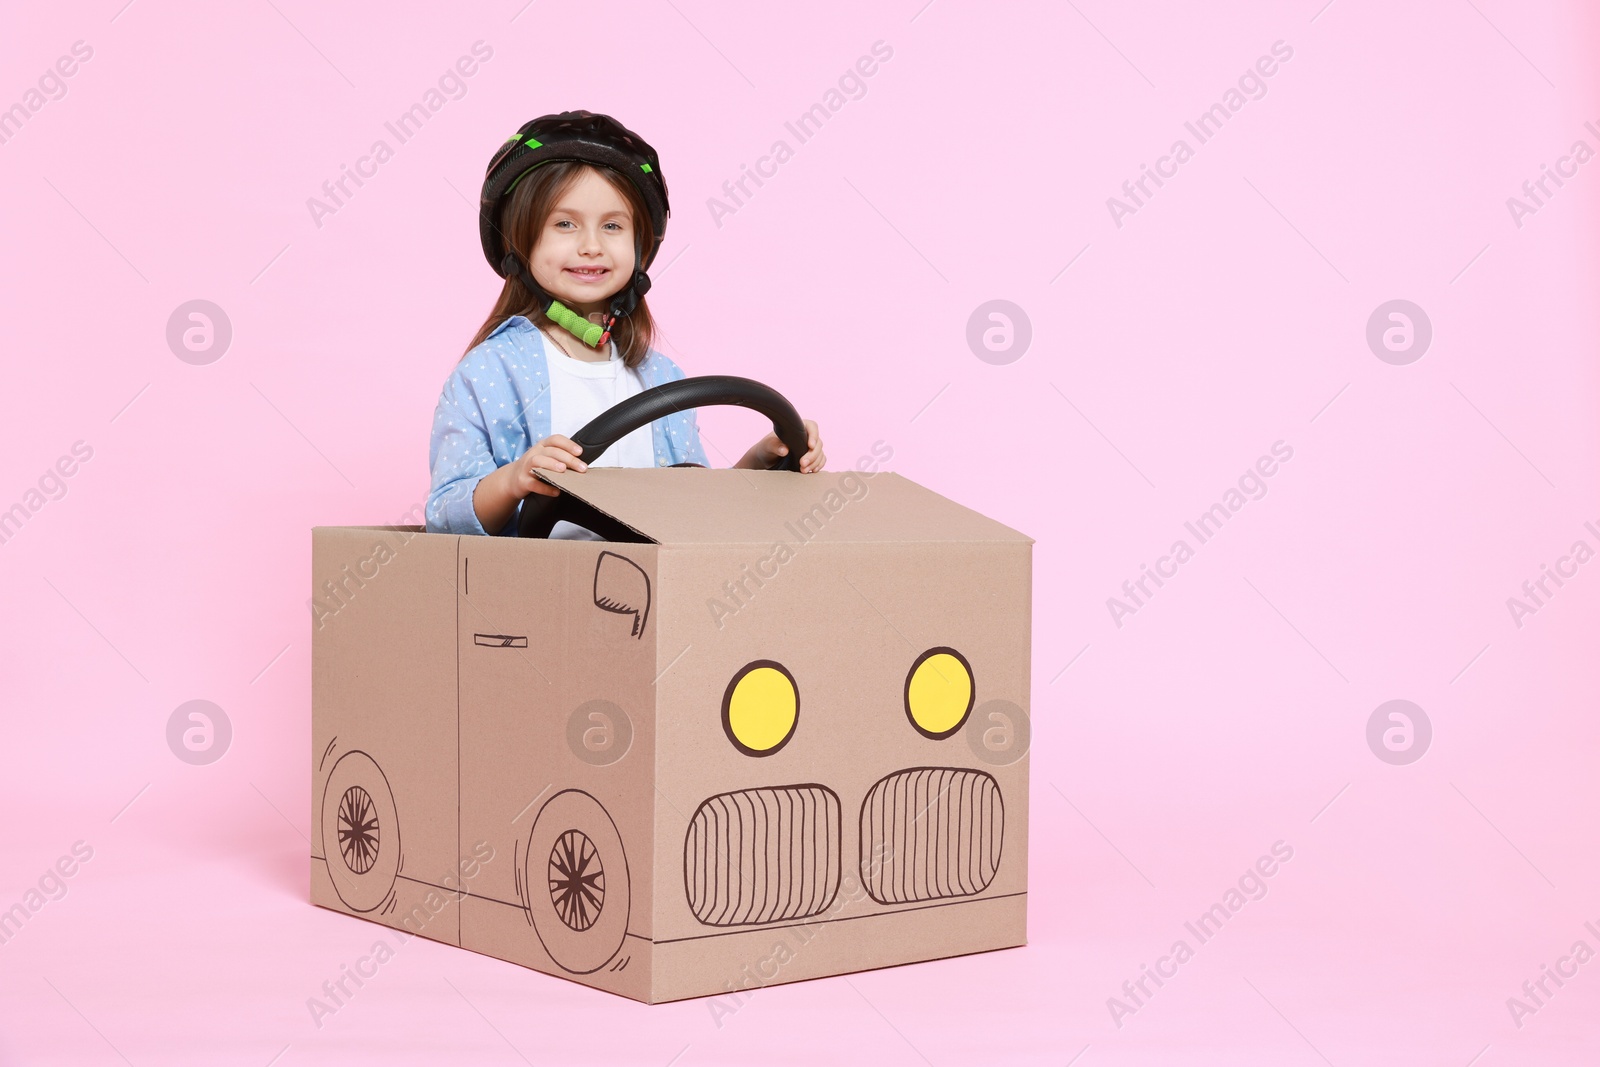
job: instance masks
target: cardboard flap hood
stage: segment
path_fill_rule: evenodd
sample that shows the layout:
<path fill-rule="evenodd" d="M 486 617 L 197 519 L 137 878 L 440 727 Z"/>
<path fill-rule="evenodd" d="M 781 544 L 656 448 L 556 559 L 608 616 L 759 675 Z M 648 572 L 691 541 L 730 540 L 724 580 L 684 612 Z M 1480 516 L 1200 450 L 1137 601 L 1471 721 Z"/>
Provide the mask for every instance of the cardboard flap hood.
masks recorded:
<path fill-rule="evenodd" d="M 585 472 L 538 472 L 541 478 L 581 499 L 660 544 L 772 543 L 802 541 L 845 543 L 900 542 L 1031 542 L 1031 538 L 893 473 L 823 472 L 811 474 L 683 467 L 648 469 L 595 467 Z"/>

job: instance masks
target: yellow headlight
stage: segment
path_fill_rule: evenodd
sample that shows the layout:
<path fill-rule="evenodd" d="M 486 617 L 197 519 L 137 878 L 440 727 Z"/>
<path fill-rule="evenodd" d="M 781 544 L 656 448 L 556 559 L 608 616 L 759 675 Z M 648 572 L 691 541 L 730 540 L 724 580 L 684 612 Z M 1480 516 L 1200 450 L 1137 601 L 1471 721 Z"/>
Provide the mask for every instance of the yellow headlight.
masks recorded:
<path fill-rule="evenodd" d="M 758 660 L 746 665 L 734 677 L 725 694 L 722 710 L 722 719 L 725 732 L 734 745 L 748 756 L 766 756 L 778 751 L 791 737 L 797 724 L 799 705 L 797 686 L 791 674 L 781 664 L 767 660 Z"/>
<path fill-rule="evenodd" d="M 974 685 L 970 665 L 960 653 L 948 647 L 937 647 L 924 652 L 917 658 L 908 674 L 905 689 L 906 712 L 912 724 L 920 733 L 932 739 L 941 739 L 951 736 L 965 723 L 974 703 Z"/>

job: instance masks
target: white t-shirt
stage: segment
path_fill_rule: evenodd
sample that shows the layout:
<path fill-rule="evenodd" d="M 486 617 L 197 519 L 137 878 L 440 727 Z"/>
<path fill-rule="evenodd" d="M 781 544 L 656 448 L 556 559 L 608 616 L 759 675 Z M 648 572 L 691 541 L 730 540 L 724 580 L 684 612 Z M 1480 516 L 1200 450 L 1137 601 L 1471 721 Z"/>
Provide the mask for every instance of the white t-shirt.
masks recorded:
<path fill-rule="evenodd" d="M 549 372 L 552 433 L 571 437 L 594 418 L 644 389 L 642 380 L 636 371 L 627 368 L 617 352 L 615 342 L 610 343 L 608 360 L 599 363 L 573 359 L 548 338 L 544 339 Z M 648 423 L 613 443 L 596 462 L 580 456 L 591 467 L 655 467 L 653 432 Z M 599 540 L 598 535 L 568 522 L 556 522 L 550 537 Z"/>

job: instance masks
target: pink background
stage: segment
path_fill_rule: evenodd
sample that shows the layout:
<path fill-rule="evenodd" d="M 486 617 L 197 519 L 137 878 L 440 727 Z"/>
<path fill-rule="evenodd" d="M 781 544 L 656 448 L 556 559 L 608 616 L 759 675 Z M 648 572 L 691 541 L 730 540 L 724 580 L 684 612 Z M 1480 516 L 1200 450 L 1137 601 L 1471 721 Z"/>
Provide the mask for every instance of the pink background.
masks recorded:
<path fill-rule="evenodd" d="M 673 1063 L 1575 1065 L 1600 1057 L 1600 961 L 1590 961 L 1519 1027 L 1506 1002 L 1600 923 L 1595 632 L 1600 566 L 1591 562 L 1518 628 L 1505 603 L 1597 522 L 1594 241 L 1600 162 L 1591 162 L 1518 228 L 1505 201 L 1599 124 L 1593 9 L 1574 2 L 1126 4 L 814 3 L 343 5 L 102 0 L 14 9 L 0 38 L 0 107 L 16 102 L 79 39 L 94 55 L 0 150 L 0 309 L 9 374 L 0 509 L 16 503 L 80 439 L 94 454 L 0 551 L 6 736 L 0 755 L 0 910 L 81 840 L 94 856 L 0 951 L 0 1062 L 28 1064 Z M 497 291 L 477 244 L 474 198 L 489 154 L 528 117 L 575 106 L 614 114 L 657 145 L 676 207 L 651 298 L 670 354 L 692 374 L 735 372 L 773 383 L 822 425 L 835 469 L 887 442 L 895 470 L 1036 537 L 1030 945 L 1024 949 L 766 989 L 718 1027 L 705 1000 L 648 1008 L 453 948 L 414 942 L 318 1029 L 305 1001 L 372 945 L 378 928 L 309 906 L 309 527 L 393 521 L 427 494 L 426 435 L 439 387 Z M 1134 616 L 1115 626 L 1105 603 L 1279 439 L 1294 458 Z M 1280 39 L 1294 57 L 1120 229 L 1105 205 Z M 335 214 L 314 225 L 306 204 L 480 39 L 494 57 Z M 1280 839 L 1295 857 L 1120 1028 L 1106 1005 Z M 894 56 L 744 205 L 717 225 L 706 204 L 880 39 Z M 209 767 L 180 763 L 164 740 L 168 715 L 191 698 L 217 702 L 234 725 L 231 750 Z M 224 358 L 203 367 L 179 361 L 164 340 L 173 309 L 199 297 L 223 307 L 235 333 Z M 1367 748 L 1367 717 L 1388 699 L 1416 701 L 1434 727 L 1423 759 L 1393 767 Z M 1366 345 L 1367 317 L 1392 298 L 1416 302 L 1434 326 L 1423 359 L 1391 366 Z M 1023 307 L 1034 335 L 1021 359 L 994 366 L 967 347 L 967 318 L 992 298 Z M 749 412 L 705 414 L 708 451 L 729 463 L 762 429 Z"/>

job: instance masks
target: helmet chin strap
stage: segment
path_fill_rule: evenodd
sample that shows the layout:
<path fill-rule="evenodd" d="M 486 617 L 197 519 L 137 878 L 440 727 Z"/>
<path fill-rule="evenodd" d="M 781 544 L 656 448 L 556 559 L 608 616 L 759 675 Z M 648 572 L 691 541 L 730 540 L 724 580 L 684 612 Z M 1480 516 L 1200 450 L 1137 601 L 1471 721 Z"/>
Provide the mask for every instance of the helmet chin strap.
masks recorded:
<path fill-rule="evenodd" d="M 612 297 L 604 326 L 593 323 L 583 316 L 568 308 L 543 290 L 534 280 L 521 258 L 515 252 L 507 251 L 502 263 L 504 273 L 515 276 L 536 299 L 542 313 L 588 346 L 598 349 L 610 340 L 611 332 L 617 320 L 630 314 L 637 306 L 639 300 L 650 289 L 651 281 L 645 270 L 635 270 L 629 285 Z"/>

